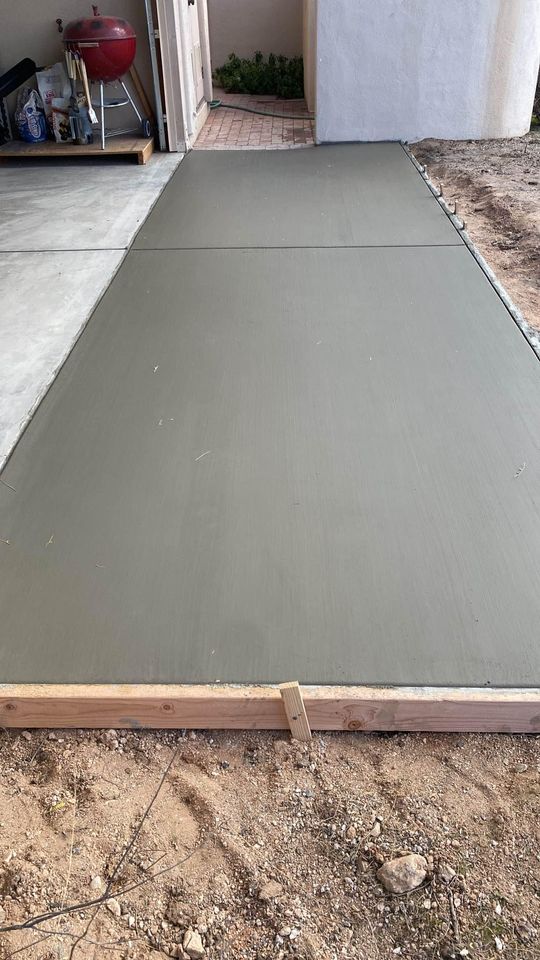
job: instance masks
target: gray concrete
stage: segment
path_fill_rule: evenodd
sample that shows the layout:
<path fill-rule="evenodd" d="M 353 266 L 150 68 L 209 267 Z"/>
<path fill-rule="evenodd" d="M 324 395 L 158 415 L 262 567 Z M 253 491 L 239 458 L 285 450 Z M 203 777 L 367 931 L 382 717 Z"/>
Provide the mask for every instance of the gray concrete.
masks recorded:
<path fill-rule="evenodd" d="M 154 154 L 146 165 L 140 165 L 124 160 L 98 160 L 40 161 L 4 162 L 1 169 L 0 186 L 0 251 L 29 251 L 126 249 L 183 157 L 179 154 Z"/>
<path fill-rule="evenodd" d="M 2 297 L 0 316 L 0 466 L 5 460 L 40 399 L 67 355 L 97 301 L 117 269 L 135 233 L 180 161 L 181 155 L 155 155 L 145 167 L 119 161 L 42 161 L 3 164 L 0 179 L 0 286 Z"/>
<path fill-rule="evenodd" d="M 305 682 L 453 685 L 538 685 L 540 661 L 537 639 L 540 616 L 540 524 L 538 492 L 540 465 L 540 369 L 538 360 L 468 251 L 462 245 L 434 248 L 188 251 L 131 251 L 8 463 L 0 485 L 0 602 L 2 617 L 1 679 L 8 682 L 124 682 L 277 681 L 293 677 Z M 173 203 L 182 170 L 166 190 Z"/>
<path fill-rule="evenodd" d="M 455 244 L 460 242 L 458 235 L 398 144 L 377 144 L 326 146 L 314 150 L 205 152 L 188 155 L 176 175 L 174 186 L 157 203 L 155 216 L 146 221 L 136 240 L 137 249 L 217 247 L 396 246 L 414 244 Z"/>

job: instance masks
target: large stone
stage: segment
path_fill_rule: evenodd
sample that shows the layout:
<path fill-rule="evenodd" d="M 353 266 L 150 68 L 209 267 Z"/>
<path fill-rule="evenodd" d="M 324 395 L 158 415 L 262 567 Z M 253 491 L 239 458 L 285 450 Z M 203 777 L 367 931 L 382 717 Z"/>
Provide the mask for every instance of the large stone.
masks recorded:
<path fill-rule="evenodd" d="M 401 894 L 409 892 L 420 886 L 427 874 L 427 860 L 421 855 L 411 854 L 393 859 L 384 864 L 377 872 L 377 877 L 388 892 L 395 894 Z"/>
<path fill-rule="evenodd" d="M 205 950 L 199 932 L 190 928 L 186 932 L 183 939 L 183 948 L 184 950 L 192 960 L 201 960 L 205 955 Z"/>

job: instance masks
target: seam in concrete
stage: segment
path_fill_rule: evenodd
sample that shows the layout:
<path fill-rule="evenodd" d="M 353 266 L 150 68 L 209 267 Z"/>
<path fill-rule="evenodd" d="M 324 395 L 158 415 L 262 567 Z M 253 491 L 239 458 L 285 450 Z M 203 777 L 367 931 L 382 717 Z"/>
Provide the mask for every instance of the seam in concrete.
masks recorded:
<path fill-rule="evenodd" d="M 404 141 L 400 141 L 402 148 L 414 166 L 420 174 L 435 198 L 462 239 L 463 243 L 474 258 L 521 332 L 525 339 L 540 360 L 540 337 L 527 321 L 474 243 L 466 230 L 465 221 L 459 219 L 450 209 L 444 198 L 428 175 L 426 167 L 420 164 L 410 149 L 409 144 Z"/>
<path fill-rule="evenodd" d="M 248 250 L 276 251 L 281 250 L 343 250 L 366 249 L 410 249 L 452 248 L 461 246 L 460 241 L 454 243 L 442 244 L 438 243 L 418 244 L 386 244 L 320 245 L 305 245 L 299 246 L 295 245 L 271 246 L 223 246 L 213 247 L 209 246 L 199 247 L 161 247 L 155 248 L 151 247 L 137 248 L 131 252 L 138 254 L 152 252 L 184 252 L 188 251 L 213 253 L 222 250 L 235 250 L 239 251 Z"/>

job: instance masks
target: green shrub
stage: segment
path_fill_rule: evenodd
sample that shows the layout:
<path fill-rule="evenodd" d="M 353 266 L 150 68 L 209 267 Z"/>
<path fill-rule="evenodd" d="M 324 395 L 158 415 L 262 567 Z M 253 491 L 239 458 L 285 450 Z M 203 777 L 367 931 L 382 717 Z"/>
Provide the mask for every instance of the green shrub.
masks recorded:
<path fill-rule="evenodd" d="M 289 99 L 303 98 L 304 94 L 303 77 L 303 57 L 288 58 L 269 54 L 267 61 L 259 50 L 252 59 L 242 59 L 231 53 L 226 63 L 214 71 L 214 81 L 227 92 L 234 93 L 273 95 Z"/>
<path fill-rule="evenodd" d="M 539 75 L 536 89 L 533 108 L 532 125 L 536 127 L 540 125 L 540 72 Z"/>

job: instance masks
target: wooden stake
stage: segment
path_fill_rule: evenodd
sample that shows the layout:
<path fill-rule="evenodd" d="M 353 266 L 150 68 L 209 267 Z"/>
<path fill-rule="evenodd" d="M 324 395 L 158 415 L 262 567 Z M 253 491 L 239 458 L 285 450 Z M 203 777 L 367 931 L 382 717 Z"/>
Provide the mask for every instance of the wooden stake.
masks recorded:
<path fill-rule="evenodd" d="M 290 728 L 292 737 L 297 740 L 308 741 L 311 739 L 311 731 L 301 691 L 297 681 L 281 684 L 279 688 L 285 710 Z"/>
<path fill-rule="evenodd" d="M 130 68 L 129 73 L 145 115 L 145 117 L 155 123 L 155 118 L 154 111 L 144 88 L 138 72 L 135 66 L 133 64 Z"/>

